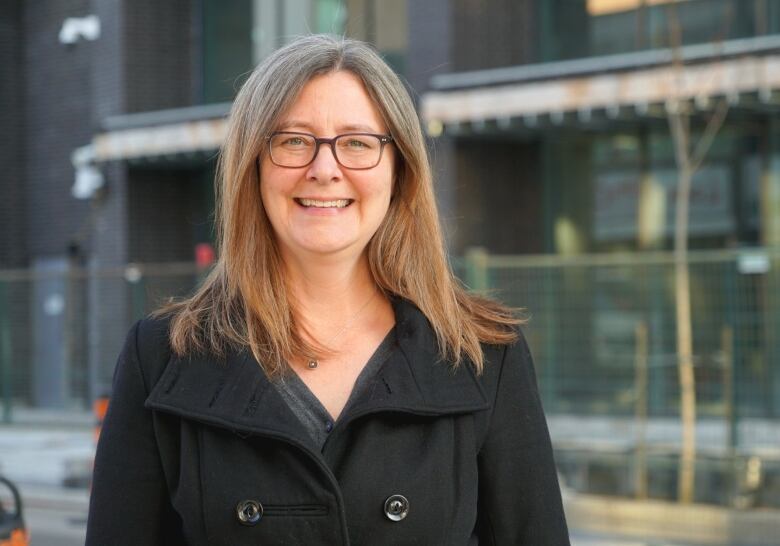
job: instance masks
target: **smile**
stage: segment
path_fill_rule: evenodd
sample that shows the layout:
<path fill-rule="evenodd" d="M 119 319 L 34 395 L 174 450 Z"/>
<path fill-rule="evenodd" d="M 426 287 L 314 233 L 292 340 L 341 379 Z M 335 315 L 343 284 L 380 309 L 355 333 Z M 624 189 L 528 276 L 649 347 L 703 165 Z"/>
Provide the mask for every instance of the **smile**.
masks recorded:
<path fill-rule="evenodd" d="M 355 200 L 349 199 L 321 200 L 302 198 L 293 198 L 297 203 L 305 207 L 328 208 L 344 208 L 353 202 Z"/>

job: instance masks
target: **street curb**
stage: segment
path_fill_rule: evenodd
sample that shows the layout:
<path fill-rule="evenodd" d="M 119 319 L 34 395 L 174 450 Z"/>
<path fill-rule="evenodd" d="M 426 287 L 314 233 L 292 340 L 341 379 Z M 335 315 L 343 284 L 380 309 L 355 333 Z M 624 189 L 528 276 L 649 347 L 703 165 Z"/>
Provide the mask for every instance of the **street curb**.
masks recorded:
<path fill-rule="evenodd" d="M 776 546 L 780 531 L 780 509 L 755 509 L 739 510 L 707 505 L 688 505 L 652 500 L 637 500 L 576 494 L 564 494 L 564 503 L 569 528 L 598 533 L 617 533 L 625 536 L 646 539 L 697 542 L 715 546 L 729 546 L 736 541 L 745 546 Z"/>

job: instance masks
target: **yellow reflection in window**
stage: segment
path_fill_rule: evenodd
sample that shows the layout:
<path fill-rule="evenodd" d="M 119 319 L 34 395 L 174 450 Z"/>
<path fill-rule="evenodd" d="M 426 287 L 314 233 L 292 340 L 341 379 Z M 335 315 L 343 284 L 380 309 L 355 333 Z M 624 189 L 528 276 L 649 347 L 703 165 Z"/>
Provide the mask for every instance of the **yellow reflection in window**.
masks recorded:
<path fill-rule="evenodd" d="M 638 9 L 644 4 L 644 6 L 650 6 L 687 1 L 689 0 L 587 0 L 587 10 L 590 16 L 594 16 L 605 15 L 613 13 L 633 10 Z"/>

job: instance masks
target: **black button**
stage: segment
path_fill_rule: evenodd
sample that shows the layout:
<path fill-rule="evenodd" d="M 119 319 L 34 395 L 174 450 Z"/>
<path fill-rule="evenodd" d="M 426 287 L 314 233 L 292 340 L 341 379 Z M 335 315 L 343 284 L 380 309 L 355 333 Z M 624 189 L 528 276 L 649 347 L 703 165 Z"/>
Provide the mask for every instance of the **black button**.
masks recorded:
<path fill-rule="evenodd" d="M 252 500 L 243 500 L 238 503 L 236 508 L 238 520 L 244 525 L 251 526 L 256 525 L 262 517 L 263 513 L 263 507 L 258 501 Z"/>
<path fill-rule="evenodd" d="M 333 427 L 333 423 L 329 421 L 326 421 L 326 423 L 325 428 L 328 433 L 332 431 Z"/>
<path fill-rule="evenodd" d="M 385 516 L 392 521 L 401 521 L 408 515 L 409 509 L 409 501 L 404 496 L 396 494 L 387 498 L 384 505 Z"/>

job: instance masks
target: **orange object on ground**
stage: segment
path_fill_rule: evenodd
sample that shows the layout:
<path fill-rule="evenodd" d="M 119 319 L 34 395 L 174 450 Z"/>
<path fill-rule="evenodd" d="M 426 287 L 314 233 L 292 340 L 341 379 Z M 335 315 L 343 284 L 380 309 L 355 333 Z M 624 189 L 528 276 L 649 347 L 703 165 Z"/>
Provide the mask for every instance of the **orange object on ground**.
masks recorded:
<path fill-rule="evenodd" d="M 0 539 L 0 546 L 29 546 L 29 536 L 25 530 L 21 529 L 16 529 L 11 532 L 10 538 L 6 540 L 4 539 Z"/>
<path fill-rule="evenodd" d="M 22 503 L 20 494 L 14 484 L 5 478 L 0 477 L 0 482 L 11 491 L 15 503 L 14 511 L 7 511 L 1 502 L 0 505 L 0 546 L 29 546 L 29 535 L 25 527 L 22 512 Z"/>
<path fill-rule="evenodd" d="M 102 427 L 103 422 L 108 408 L 109 399 L 106 395 L 102 397 L 98 397 L 93 403 L 93 412 L 96 420 L 94 432 L 94 440 L 96 444 L 98 441 Z M 4 546 L 1 543 L 0 546 Z"/>

